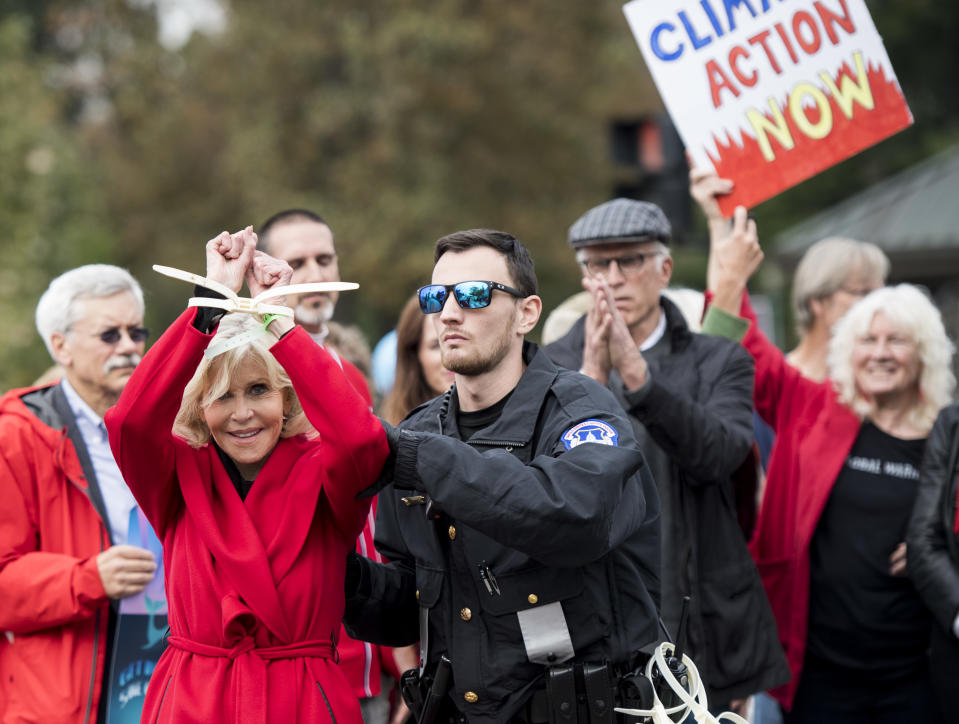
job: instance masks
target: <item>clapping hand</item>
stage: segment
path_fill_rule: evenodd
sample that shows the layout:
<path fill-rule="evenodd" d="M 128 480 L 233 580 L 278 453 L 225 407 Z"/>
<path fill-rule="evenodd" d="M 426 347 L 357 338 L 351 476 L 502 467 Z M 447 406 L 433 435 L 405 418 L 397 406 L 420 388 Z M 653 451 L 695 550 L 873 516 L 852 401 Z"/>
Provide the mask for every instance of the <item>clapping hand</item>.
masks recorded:
<path fill-rule="evenodd" d="M 593 303 L 586 320 L 586 337 L 582 371 L 603 384 L 607 382 L 610 370 L 616 369 L 628 390 L 636 390 L 646 382 L 647 368 L 645 360 L 639 351 L 622 314 L 616 306 L 614 294 L 607 281 L 602 277 L 584 277 L 581 284 L 593 295 Z"/>

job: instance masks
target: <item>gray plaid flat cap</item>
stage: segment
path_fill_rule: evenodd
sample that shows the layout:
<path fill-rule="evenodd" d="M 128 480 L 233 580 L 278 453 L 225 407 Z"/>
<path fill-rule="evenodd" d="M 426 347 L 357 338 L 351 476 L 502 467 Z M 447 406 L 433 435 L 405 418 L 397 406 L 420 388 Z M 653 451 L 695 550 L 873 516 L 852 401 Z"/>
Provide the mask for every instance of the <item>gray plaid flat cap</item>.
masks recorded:
<path fill-rule="evenodd" d="M 647 241 L 657 240 L 668 244 L 671 236 L 671 225 L 660 208 L 652 203 L 624 198 L 618 198 L 594 207 L 583 215 L 570 226 L 568 234 L 568 242 L 575 248 L 604 243 Z"/>

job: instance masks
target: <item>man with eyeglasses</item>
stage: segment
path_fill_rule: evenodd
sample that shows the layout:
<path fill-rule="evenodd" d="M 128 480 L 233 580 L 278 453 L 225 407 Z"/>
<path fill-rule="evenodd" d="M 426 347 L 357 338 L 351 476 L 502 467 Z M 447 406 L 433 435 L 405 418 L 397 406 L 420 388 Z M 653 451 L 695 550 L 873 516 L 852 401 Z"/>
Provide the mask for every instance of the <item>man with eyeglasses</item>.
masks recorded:
<path fill-rule="evenodd" d="M 752 403 L 753 365 L 750 357 L 728 340 L 691 333 L 679 309 L 663 295 L 674 265 L 669 250 L 671 226 L 660 208 L 652 203 L 619 198 L 590 209 L 569 228 L 569 239 L 582 273 L 582 284 L 592 295 L 592 306 L 563 337 L 544 348 L 555 363 L 580 372 L 606 386 L 631 419 L 634 431 L 652 472 L 662 503 L 662 616 L 671 635 L 676 635 L 683 596 L 691 596 L 687 648 L 703 676 L 712 709 L 720 711 L 753 693 L 784 682 L 790 676 L 778 641 L 774 620 L 738 522 L 731 475 L 748 460 L 752 445 Z"/>
<path fill-rule="evenodd" d="M 147 332 L 143 325 L 143 294 L 131 274 L 115 266 L 96 264 L 73 269 L 54 279 L 37 303 L 36 325 L 53 359 L 63 368 L 63 380 L 45 387 L 11 390 L 0 399 L 0 629 L 0 700 L 4 704 L 4 721 L 69 722 L 104 721 L 109 693 L 108 679 L 117 601 L 141 592 L 154 577 L 157 564 L 151 551 L 127 543 L 128 529 L 136 504 L 113 459 L 102 417 L 116 401 L 143 353 Z"/>
<path fill-rule="evenodd" d="M 536 345 L 525 340 L 542 312 L 532 261 L 520 242 L 505 232 L 477 229 L 450 234 L 437 241 L 432 282 L 419 290 L 420 307 L 438 334 L 443 365 L 456 375 L 452 390 L 417 408 L 398 428 L 387 427 L 394 458 L 386 464 L 378 514 L 377 544 L 388 565 L 352 557 L 347 572 L 347 628 L 357 635 L 386 644 L 421 643 L 422 674 L 407 674 L 404 692 L 419 722 L 483 722 L 612 721 L 620 681 L 644 660 L 640 651 L 658 638 L 653 590 L 658 586 L 659 518 L 657 496 L 628 421 L 608 390 L 587 377 L 556 367 Z"/>

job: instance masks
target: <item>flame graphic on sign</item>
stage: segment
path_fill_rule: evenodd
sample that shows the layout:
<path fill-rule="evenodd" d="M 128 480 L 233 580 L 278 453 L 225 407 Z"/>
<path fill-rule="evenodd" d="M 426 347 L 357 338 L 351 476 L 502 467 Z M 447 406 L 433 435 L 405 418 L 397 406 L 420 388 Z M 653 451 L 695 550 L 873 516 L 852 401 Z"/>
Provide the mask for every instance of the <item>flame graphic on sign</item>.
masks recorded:
<path fill-rule="evenodd" d="M 853 102 L 851 118 L 845 115 L 835 97 L 829 93 L 825 94 L 832 112 L 832 129 L 825 137 L 817 139 L 809 137 L 799 128 L 785 100 L 778 104 L 794 145 L 789 150 L 771 134 L 766 135 L 776 157 L 769 162 L 764 158 L 758 138 L 741 129 L 738 141 L 727 131 L 725 140 L 712 136 L 718 153 L 707 152 L 720 177 L 733 179 L 736 183 L 734 192 L 720 199 L 720 207 L 725 216 L 731 216 L 736 205 L 751 207 L 843 160 L 911 125 L 912 117 L 902 93 L 895 79 L 887 79 L 883 68 L 869 63 L 866 75 L 874 103 L 872 110 Z M 820 121 L 822 111 L 813 103 L 800 110 L 813 126 Z M 840 88 L 845 75 L 852 82 L 857 82 L 857 74 L 844 62 L 834 80 Z M 771 124 L 777 122 L 772 112 L 761 113 Z"/>

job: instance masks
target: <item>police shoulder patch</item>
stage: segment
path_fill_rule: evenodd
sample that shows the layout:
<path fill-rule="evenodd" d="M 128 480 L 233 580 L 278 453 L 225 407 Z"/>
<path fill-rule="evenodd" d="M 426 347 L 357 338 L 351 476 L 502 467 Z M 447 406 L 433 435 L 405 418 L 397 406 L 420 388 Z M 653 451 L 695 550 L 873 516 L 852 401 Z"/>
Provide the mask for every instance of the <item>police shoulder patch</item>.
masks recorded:
<path fill-rule="evenodd" d="M 618 446 L 618 433 L 616 429 L 604 421 L 595 419 L 589 419 L 575 425 L 564 432 L 561 438 L 567 450 L 571 449 L 585 443 L 596 443 L 611 446 Z"/>

